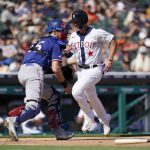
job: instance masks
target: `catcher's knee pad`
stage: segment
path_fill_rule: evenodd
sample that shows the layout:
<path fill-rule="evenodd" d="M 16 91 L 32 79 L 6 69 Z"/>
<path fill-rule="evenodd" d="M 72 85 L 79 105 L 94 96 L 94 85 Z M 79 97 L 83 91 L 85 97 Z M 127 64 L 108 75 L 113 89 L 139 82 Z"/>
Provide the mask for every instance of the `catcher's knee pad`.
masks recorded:
<path fill-rule="evenodd" d="M 25 109 L 28 110 L 29 109 L 36 110 L 39 105 L 39 104 L 37 100 L 27 100 L 25 105 Z"/>
<path fill-rule="evenodd" d="M 51 87 L 52 91 L 52 92 L 51 96 L 47 99 L 45 100 L 49 103 L 56 101 L 58 99 L 60 99 L 60 93 L 53 87 Z"/>

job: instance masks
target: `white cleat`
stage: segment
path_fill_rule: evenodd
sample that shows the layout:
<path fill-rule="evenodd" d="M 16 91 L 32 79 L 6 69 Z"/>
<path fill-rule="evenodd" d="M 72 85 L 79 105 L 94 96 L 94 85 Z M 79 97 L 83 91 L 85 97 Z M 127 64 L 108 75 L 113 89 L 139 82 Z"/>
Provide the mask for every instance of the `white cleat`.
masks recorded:
<path fill-rule="evenodd" d="M 89 125 L 88 121 L 84 121 L 81 129 L 83 133 L 84 132 L 87 132 L 89 127 L 87 126 L 89 126 L 88 123 Z"/>
<path fill-rule="evenodd" d="M 83 133 L 84 132 L 88 132 L 86 131 L 91 132 L 96 132 L 98 130 L 99 126 L 100 125 L 96 122 L 92 120 L 85 120 L 81 129 Z"/>
<path fill-rule="evenodd" d="M 9 137 L 10 136 L 12 140 L 17 141 L 18 141 L 17 131 L 16 130 L 16 121 L 15 123 L 16 117 L 7 117 L 6 120 L 5 124 L 8 129 L 9 133 Z"/>
<path fill-rule="evenodd" d="M 99 123 L 95 122 L 94 121 L 91 127 L 88 131 L 91 132 L 97 133 L 101 133 L 101 125 Z"/>
<path fill-rule="evenodd" d="M 103 124 L 103 129 L 104 135 L 108 135 L 110 132 L 110 125 L 109 124 L 111 119 L 111 115 L 109 114 L 107 114 L 107 122 Z"/>

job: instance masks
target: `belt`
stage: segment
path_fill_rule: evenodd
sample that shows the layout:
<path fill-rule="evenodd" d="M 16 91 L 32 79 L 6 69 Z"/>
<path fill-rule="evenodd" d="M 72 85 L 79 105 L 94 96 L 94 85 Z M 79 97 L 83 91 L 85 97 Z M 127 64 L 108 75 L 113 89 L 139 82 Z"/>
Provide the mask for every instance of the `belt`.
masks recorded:
<path fill-rule="evenodd" d="M 100 65 L 89 65 L 91 66 L 85 65 L 79 65 L 78 64 L 79 68 L 87 69 L 91 69 L 99 66 Z"/>
<path fill-rule="evenodd" d="M 35 63 L 25 63 L 21 65 L 24 66 L 32 66 L 41 67 L 39 64 Z"/>

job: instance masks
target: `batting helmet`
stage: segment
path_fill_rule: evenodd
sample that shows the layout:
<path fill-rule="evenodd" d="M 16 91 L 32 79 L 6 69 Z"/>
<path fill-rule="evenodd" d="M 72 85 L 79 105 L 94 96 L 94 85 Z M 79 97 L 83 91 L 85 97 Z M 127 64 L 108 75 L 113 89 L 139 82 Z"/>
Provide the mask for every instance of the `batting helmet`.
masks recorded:
<path fill-rule="evenodd" d="M 72 15 L 72 22 L 77 25 L 79 29 L 82 29 L 85 24 L 87 24 L 88 20 L 88 17 L 85 11 L 81 10 L 77 10 L 73 12 Z"/>
<path fill-rule="evenodd" d="M 62 31 L 65 27 L 65 23 L 61 20 L 60 19 L 56 19 L 51 21 L 48 23 L 48 26 L 46 32 L 52 32 L 54 30 L 58 31 Z"/>

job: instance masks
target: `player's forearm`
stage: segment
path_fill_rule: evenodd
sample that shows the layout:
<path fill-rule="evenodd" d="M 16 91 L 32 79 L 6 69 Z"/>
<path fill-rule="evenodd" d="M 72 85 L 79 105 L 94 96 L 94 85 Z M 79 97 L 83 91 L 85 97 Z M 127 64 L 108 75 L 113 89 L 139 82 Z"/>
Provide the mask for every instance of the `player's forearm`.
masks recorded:
<path fill-rule="evenodd" d="M 117 49 L 117 45 L 118 45 L 116 40 L 114 39 L 113 39 L 110 44 L 110 49 L 109 47 L 110 50 L 108 60 L 112 61 L 116 50 Z"/>
<path fill-rule="evenodd" d="M 54 61 L 56 62 L 52 62 L 52 70 L 55 75 L 56 78 L 59 83 L 60 81 L 60 83 L 65 81 L 65 79 L 62 72 L 60 65 L 60 62 Z"/>
<path fill-rule="evenodd" d="M 65 81 L 65 79 L 62 73 L 61 68 L 60 71 L 54 73 L 56 78 L 59 83 L 60 81 L 60 83 Z"/>

